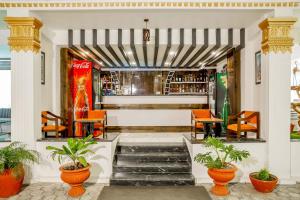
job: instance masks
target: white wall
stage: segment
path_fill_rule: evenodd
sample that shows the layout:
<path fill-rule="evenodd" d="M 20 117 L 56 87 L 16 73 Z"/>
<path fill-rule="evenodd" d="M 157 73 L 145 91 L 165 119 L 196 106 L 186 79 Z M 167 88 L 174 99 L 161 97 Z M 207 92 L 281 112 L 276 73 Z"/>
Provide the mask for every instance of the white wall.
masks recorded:
<path fill-rule="evenodd" d="M 92 145 L 92 149 L 95 153 L 90 156 L 88 160 L 90 160 L 91 168 L 91 175 L 87 182 L 91 182 L 104 183 L 108 185 L 110 177 L 112 173 L 112 165 L 117 142 L 119 138 L 117 138 L 112 142 L 100 142 L 93 146 Z M 27 170 L 26 178 L 26 182 L 60 182 L 60 173 L 59 169 L 60 165 L 57 161 L 53 161 L 50 156 L 50 152 L 46 150 L 46 146 L 50 145 L 52 146 L 61 147 L 62 145 L 66 145 L 66 142 L 48 142 L 42 141 L 44 142 L 37 142 L 36 146 L 37 150 L 41 155 L 40 163 L 31 168 L 31 170 Z"/>
<path fill-rule="evenodd" d="M 233 144 L 236 148 L 250 151 L 251 157 L 238 164 L 235 164 L 238 168 L 235 179 L 231 182 L 249 182 L 249 173 L 256 171 L 266 166 L 266 143 L 235 143 Z M 194 161 L 194 157 L 199 153 L 203 153 L 207 151 L 205 149 L 203 144 L 194 144 L 190 147 L 192 154 L 191 153 L 192 165 L 192 172 L 195 178 L 195 180 L 197 184 L 201 183 L 205 183 L 212 182 L 211 178 L 208 176 L 206 167 Z"/>
<path fill-rule="evenodd" d="M 42 34 L 41 41 L 41 51 L 46 53 L 45 54 L 45 84 L 41 86 L 41 109 L 44 110 L 48 110 L 53 111 L 53 65 L 53 61 L 55 54 L 55 52 L 53 52 L 53 44 L 46 36 Z M 56 81 L 58 81 L 61 79 L 58 77 L 56 77 Z"/>
<path fill-rule="evenodd" d="M 299 182 L 300 180 L 300 160 L 299 156 L 300 150 L 300 142 L 298 141 L 293 141 L 295 142 L 291 142 L 291 175 L 295 180 Z"/>

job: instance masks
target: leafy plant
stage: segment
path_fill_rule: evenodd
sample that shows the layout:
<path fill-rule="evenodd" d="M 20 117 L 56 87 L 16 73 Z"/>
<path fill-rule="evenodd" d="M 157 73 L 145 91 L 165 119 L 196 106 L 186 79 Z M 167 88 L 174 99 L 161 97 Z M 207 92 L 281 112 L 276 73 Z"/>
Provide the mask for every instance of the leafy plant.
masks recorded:
<path fill-rule="evenodd" d="M 264 168 L 265 169 L 261 169 L 257 175 L 256 178 L 263 181 L 268 181 L 272 180 L 272 176 L 271 176 L 269 171 L 268 170 Z"/>
<path fill-rule="evenodd" d="M 54 161 L 57 157 L 59 163 L 61 164 L 64 159 L 67 158 L 72 161 L 72 166 L 66 167 L 63 168 L 72 170 L 77 169 L 88 166 L 88 164 L 86 160 L 85 155 L 89 153 L 94 153 L 93 151 L 89 149 L 90 146 L 97 143 L 93 138 L 93 135 L 89 135 L 88 137 L 82 139 L 74 138 L 69 138 L 67 142 L 67 146 L 62 144 L 62 148 L 58 148 L 53 146 L 47 146 L 46 149 L 52 151 L 51 156 Z"/>
<path fill-rule="evenodd" d="M 243 150 L 239 150 L 235 149 L 233 145 L 226 145 L 220 140 L 216 138 L 212 137 L 208 137 L 205 141 L 204 143 L 205 147 L 209 148 L 213 150 L 213 152 L 201 153 L 197 154 L 194 158 L 195 161 L 203 164 L 208 168 L 214 168 L 221 169 L 226 168 L 228 167 L 228 163 L 241 161 L 246 158 L 250 156 L 250 152 Z M 214 156 L 213 154 L 214 151 Z"/>
<path fill-rule="evenodd" d="M 34 150 L 30 150 L 26 149 L 26 145 L 22 143 L 18 142 L 13 142 L 6 147 L 0 148 L 0 174 L 4 172 L 6 170 L 11 169 L 13 170 L 13 174 L 17 176 L 18 171 L 20 171 L 22 164 L 29 163 L 27 164 L 38 163 L 39 158 L 39 154 L 38 152 Z"/>

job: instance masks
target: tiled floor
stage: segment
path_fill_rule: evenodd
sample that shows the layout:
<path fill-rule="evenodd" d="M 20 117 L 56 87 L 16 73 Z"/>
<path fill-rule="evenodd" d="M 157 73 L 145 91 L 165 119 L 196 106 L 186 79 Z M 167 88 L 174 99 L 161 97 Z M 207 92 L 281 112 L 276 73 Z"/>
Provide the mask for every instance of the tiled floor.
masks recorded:
<path fill-rule="evenodd" d="M 87 184 L 87 190 L 85 194 L 80 198 L 71 198 L 66 195 L 67 187 L 66 185 L 59 183 L 36 183 L 28 186 L 24 188 L 22 192 L 16 196 L 9 198 L 9 200 L 71 200 L 75 199 L 82 200 L 96 200 L 100 193 L 104 185 L 100 184 Z M 300 184 L 279 186 L 273 193 L 265 194 L 257 192 L 253 189 L 252 185 L 248 184 L 234 184 L 230 186 L 231 194 L 226 197 L 220 197 L 212 196 L 213 200 L 300 200 Z M 209 184 L 205 184 L 204 186 L 209 189 L 212 186 Z"/>

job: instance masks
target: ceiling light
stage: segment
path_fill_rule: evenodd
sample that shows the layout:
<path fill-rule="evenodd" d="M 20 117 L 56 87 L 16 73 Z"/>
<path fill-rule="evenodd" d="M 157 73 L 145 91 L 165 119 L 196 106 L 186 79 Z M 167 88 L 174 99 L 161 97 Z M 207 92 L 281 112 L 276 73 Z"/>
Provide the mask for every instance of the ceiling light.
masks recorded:
<path fill-rule="evenodd" d="M 175 51 L 171 51 L 170 50 L 169 55 L 175 55 L 177 53 Z"/>
<path fill-rule="evenodd" d="M 128 55 L 132 55 L 132 51 L 127 51 L 126 54 Z"/>
<path fill-rule="evenodd" d="M 165 65 L 169 66 L 170 64 L 170 62 L 166 62 Z"/>
<path fill-rule="evenodd" d="M 198 66 L 200 66 L 204 63 L 200 62 L 199 61 Z"/>
<path fill-rule="evenodd" d="M 129 64 L 133 65 L 136 65 L 136 62 L 132 62 Z"/>
<path fill-rule="evenodd" d="M 216 55 L 216 51 L 212 51 L 211 55 L 212 53 L 212 55 Z"/>

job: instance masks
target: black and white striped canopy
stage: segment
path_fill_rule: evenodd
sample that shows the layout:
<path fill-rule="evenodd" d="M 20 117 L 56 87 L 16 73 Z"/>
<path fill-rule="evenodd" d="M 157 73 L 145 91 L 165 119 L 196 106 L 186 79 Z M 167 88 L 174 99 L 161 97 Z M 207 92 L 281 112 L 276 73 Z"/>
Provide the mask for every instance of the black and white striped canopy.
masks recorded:
<path fill-rule="evenodd" d="M 93 60 L 104 67 L 109 69 L 132 68 L 147 68 L 162 69 L 166 68 L 173 69 L 187 68 L 198 69 L 213 65 L 217 62 L 226 57 L 227 52 L 234 48 L 241 49 L 245 46 L 245 29 L 150 29 L 150 42 L 143 42 L 142 29 L 104 29 L 100 29 L 86 30 L 82 29 L 80 30 L 68 30 L 69 48 L 85 57 Z"/>

